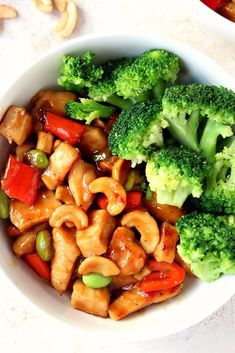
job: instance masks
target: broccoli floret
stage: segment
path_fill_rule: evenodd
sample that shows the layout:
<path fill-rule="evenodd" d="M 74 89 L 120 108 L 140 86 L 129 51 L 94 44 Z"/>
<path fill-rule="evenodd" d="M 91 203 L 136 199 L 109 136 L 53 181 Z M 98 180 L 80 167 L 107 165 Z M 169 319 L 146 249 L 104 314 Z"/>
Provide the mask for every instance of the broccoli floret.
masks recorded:
<path fill-rule="evenodd" d="M 101 78 L 103 74 L 103 70 L 101 66 L 96 66 L 93 61 L 95 54 L 89 51 L 80 56 L 74 57 L 75 56 L 65 55 L 62 59 L 62 63 L 60 69 L 60 76 L 58 80 L 58 84 L 62 86 L 67 90 L 73 91 L 80 92 L 85 88 L 90 87 Z"/>
<path fill-rule="evenodd" d="M 220 135 L 224 138 L 231 136 L 233 134 L 231 125 L 235 123 L 235 93 L 223 87 L 214 86 L 199 84 L 192 84 L 188 85 L 179 85 L 166 89 L 162 102 L 163 108 L 163 114 L 169 124 L 169 130 L 174 138 L 181 143 L 196 150 L 200 148 L 208 161 L 213 162 L 216 152 L 217 140 Z"/>
<path fill-rule="evenodd" d="M 71 118 L 78 120 L 85 121 L 85 123 L 89 125 L 93 120 L 100 117 L 101 118 L 108 118 L 115 110 L 115 108 L 110 106 L 106 106 L 96 102 L 94 100 L 90 99 L 81 98 L 79 104 L 79 102 L 71 101 L 67 103 L 66 104 L 66 114 Z"/>
<path fill-rule="evenodd" d="M 146 95 L 148 97 L 151 89 L 152 92 L 159 102 L 161 99 L 165 89 L 165 82 L 174 82 L 180 69 L 178 56 L 172 53 L 159 49 L 153 49 L 145 52 L 134 60 L 132 64 L 128 65 L 118 72 L 116 83 L 117 94 L 125 98 L 130 98 L 139 101 L 145 99 Z"/>
<path fill-rule="evenodd" d="M 197 208 L 204 211 L 217 214 L 235 214 L 235 140 L 229 147 L 224 147 L 223 151 L 217 154 L 216 155 L 216 160 L 213 166 L 213 171 L 211 175 L 208 179 L 207 186 L 205 190 L 199 199 L 192 201 L 192 204 Z"/>
<path fill-rule="evenodd" d="M 176 227 L 179 233 L 180 239 L 180 243 L 177 248 L 180 256 L 185 262 L 191 266 L 191 269 L 194 274 L 203 280 L 209 282 L 216 280 L 221 274 L 235 274 L 235 229 L 234 218 L 228 217 L 221 217 L 208 214 L 199 214 L 195 212 L 181 217 L 176 223 Z"/>
<path fill-rule="evenodd" d="M 110 133 L 108 138 L 110 147 L 112 154 L 128 160 L 132 160 L 132 165 L 146 161 L 148 155 L 152 149 L 153 145 L 159 147 L 163 145 L 163 141 L 162 128 L 166 127 L 166 123 L 161 116 L 161 106 L 157 103 L 153 101 L 134 103 L 129 109 L 121 112 Z"/>
<path fill-rule="evenodd" d="M 169 147 L 164 147 L 154 153 L 148 160 L 146 168 L 146 176 L 151 190 L 157 193 L 157 202 L 161 204 L 166 204 L 176 206 L 180 208 L 190 194 L 198 198 L 202 194 L 204 181 L 211 171 L 211 166 L 206 161 L 200 152 L 184 146 L 177 147 L 175 146 L 167 146 Z"/>
<path fill-rule="evenodd" d="M 134 60 L 130 58 L 123 58 L 115 60 L 111 60 L 102 65 L 102 67 L 104 74 L 102 80 L 100 80 L 89 89 L 88 95 L 95 100 L 101 102 L 106 102 L 114 105 L 122 109 L 128 109 L 132 105 L 132 101 L 123 98 L 116 95 L 116 86 L 115 81 L 117 77 L 119 71 L 131 63 Z"/>

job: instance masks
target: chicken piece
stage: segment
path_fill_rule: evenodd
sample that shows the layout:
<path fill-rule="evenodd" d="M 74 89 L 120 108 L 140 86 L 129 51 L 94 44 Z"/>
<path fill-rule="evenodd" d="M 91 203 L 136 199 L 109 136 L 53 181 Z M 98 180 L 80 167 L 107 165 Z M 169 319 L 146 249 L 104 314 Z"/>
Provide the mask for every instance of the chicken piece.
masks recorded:
<path fill-rule="evenodd" d="M 0 125 L 0 135 L 2 135 L 6 137 L 9 142 L 10 143 L 14 142 L 18 145 L 19 145 L 23 144 L 31 133 L 33 129 L 33 119 L 31 115 L 23 108 L 15 106 L 11 106 L 7 111 L 3 118 L 3 120 Z"/>
<path fill-rule="evenodd" d="M 160 241 L 157 247 L 153 253 L 153 257 L 159 262 L 164 262 L 171 263 L 174 261 L 176 250 L 176 246 L 178 239 L 178 233 L 176 228 L 169 223 L 167 222 L 163 222 L 160 228 Z"/>
<path fill-rule="evenodd" d="M 106 288 L 95 289 L 88 287 L 81 281 L 77 280 L 74 284 L 71 299 L 71 305 L 73 308 L 81 310 L 94 315 L 106 318 L 108 315 L 108 310 L 110 299 L 110 291 Z"/>
<path fill-rule="evenodd" d="M 26 204 L 20 201 L 16 200 L 10 200 L 10 219 L 13 225 L 14 225 L 22 232 L 40 223 L 48 221 L 55 209 L 61 205 L 60 201 L 56 199 L 54 193 L 50 191 L 45 191 L 38 195 L 35 203 L 30 207 Z"/>
<path fill-rule="evenodd" d="M 44 172 L 42 176 L 42 180 L 46 186 L 50 190 L 55 190 L 57 186 L 62 184 L 66 175 L 71 169 L 74 162 L 79 159 L 80 155 L 79 151 L 74 147 L 72 147 L 69 143 L 65 142 L 61 142 L 49 159 L 49 165 Z"/>
<path fill-rule="evenodd" d="M 62 202 L 66 204 L 75 204 L 75 201 L 73 196 L 68 186 L 62 185 L 61 185 L 57 187 L 55 194 L 56 198 Z"/>
<path fill-rule="evenodd" d="M 135 277 L 131 275 L 129 276 L 125 276 L 115 275 L 117 276 L 113 276 L 112 279 L 111 285 L 112 289 L 122 288 L 128 286 L 135 284 L 137 281 L 137 279 L 133 278 Z"/>
<path fill-rule="evenodd" d="M 127 276 L 135 274 L 139 272 L 144 265 L 146 259 L 146 255 L 144 251 L 141 247 L 136 241 L 134 232 L 130 229 L 125 227 L 118 227 L 115 231 L 110 242 L 108 250 L 107 255 L 120 269 L 120 276 Z"/>
<path fill-rule="evenodd" d="M 93 201 L 96 196 L 90 192 L 89 188 L 89 184 L 96 178 L 96 174 L 95 169 L 91 164 L 87 163 L 81 159 L 75 163 L 69 173 L 68 177 L 68 181 L 69 187 L 77 205 L 82 207 L 85 211 L 89 208 Z"/>
<path fill-rule="evenodd" d="M 33 115 L 36 119 L 40 113 L 41 110 L 46 110 L 56 114 L 63 115 L 65 115 L 65 104 L 70 101 L 74 101 L 77 100 L 77 96 L 73 93 L 64 91 L 59 92 L 55 91 L 47 90 L 41 90 L 31 99 L 31 103 L 33 107 L 32 112 Z"/>
<path fill-rule="evenodd" d="M 74 232 L 69 229 L 61 228 L 53 228 L 52 235 L 53 238 L 54 254 L 51 265 L 51 282 L 54 288 L 61 294 L 65 292 L 69 283 L 71 276 L 73 272 L 74 266 L 77 259 L 80 254 L 80 251 L 76 243 L 76 240 L 74 236 Z"/>
<path fill-rule="evenodd" d="M 107 250 L 109 240 L 116 226 L 116 222 L 115 218 L 110 215 L 106 210 L 95 210 L 90 212 L 89 217 L 89 225 L 86 229 L 82 230 L 77 230 L 76 237 L 77 243 L 84 257 L 88 257 L 94 255 L 100 255 L 104 254 Z"/>
<path fill-rule="evenodd" d="M 158 219 L 163 222 L 166 221 L 174 225 L 179 218 L 185 214 L 185 212 L 181 209 L 175 206 L 160 204 L 155 201 L 155 195 L 154 195 L 152 200 L 148 200 L 144 199 L 143 201 L 144 205 L 155 218 Z"/>
<path fill-rule="evenodd" d="M 87 156 L 88 158 L 92 158 L 94 154 L 100 153 L 107 149 L 108 148 L 108 144 L 107 135 L 101 128 L 92 126 L 86 125 L 86 129 L 84 133 L 82 135 L 81 139 L 79 143 L 79 147 L 83 155 Z"/>
<path fill-rule="evenodd" d="M 45 223 L 42 223 L 32 228 L 24 233 L 15 240 L 12 246 L 13 251 L 16 255 L 20 257 L 20 256 L 34 252 L 36 244 L 36 237 L 38 232 L 43 230 L 47 228 L 49 224 Z"/>
<path fill-rule="evenodd" d="M 54 144 L 54 137 L 52 134 L 44 132 L 45 131 L 38 131 L 38 133 L 37 137 L 38 137 L 36 149 L 38 149 L 48 154 L 51 154 Z"/>
<path fill-rule="evenodd" d="M 152 304 L 159 303 L 169 299 L 175 296 L 181 292 L 183 285 L 181 284 L 169 289 L 160 291 L 155 291 L 149 294 L 142 292 L 137 284 L 131 289 L 123 292 L 120 297 L 119 297 L 110 305 L 109 310 L 109 316 L 114 320 L 119 320 L 143 308 Z"/>

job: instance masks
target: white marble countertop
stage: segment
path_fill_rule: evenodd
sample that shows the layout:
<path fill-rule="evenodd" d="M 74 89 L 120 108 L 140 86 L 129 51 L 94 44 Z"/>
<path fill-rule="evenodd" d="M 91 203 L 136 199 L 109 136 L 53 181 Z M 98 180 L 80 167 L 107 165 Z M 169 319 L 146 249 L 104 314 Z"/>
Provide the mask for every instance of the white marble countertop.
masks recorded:
<path fill-rule="evenodd" d="M 204 352 L 208 353 L 235 352 L 235 296 L 212 316 L 195 326 L 180 333 L 161 339 L 142 343 L 118 344 L 107 346 L 104 341 L 102 346 L 98 346 L 94 343 L 87 343 L 80 341 L 78 337 L 71 337 L 68 332 L 63 332 L 62 326 L 49 320 L 43 313 L 39 314 L 29 302 L 19 294 L 0 270 L 0 280 L 1 284 L 0 297 L 0 353 L 32 353 L 91 352 L 114 353 L 127 351 L 131 353 L 193 353 Z M 228 71 L 230 75 L 235 77 L 235 45 L 199 24 L 192 15 L 191 0 L 83 0 L 76 0 L 80 10 L 78 27 L 73 37 L 85 34 L 132 32 L 150 33 L 157 36 L 164 34 L 181 40 L 199 49 L 219 63 Z M 0 27 L 0 97 L 6 88 L 25 67 L 49 49 L 59 45 L 60 41 L 53 36 L 53 29 L 58 19 L 57 14 L 44 14 L 37 11 L 30 0 L 4 0 L 0 2 L 10 4 L 18 10 L 19 15 L 17 19 L 3 22 Z"/>

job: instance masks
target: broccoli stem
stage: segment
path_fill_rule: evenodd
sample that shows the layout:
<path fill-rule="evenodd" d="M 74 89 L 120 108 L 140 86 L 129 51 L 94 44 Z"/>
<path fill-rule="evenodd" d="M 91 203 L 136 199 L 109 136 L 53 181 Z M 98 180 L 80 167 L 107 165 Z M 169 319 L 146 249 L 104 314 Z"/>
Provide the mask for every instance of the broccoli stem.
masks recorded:
<path fill-rule="evenodd" d="M 133 104 L 132 103 L 129 99 L 124 99 L 115 95 L 111 95 L 113 96 L 109 96 L 105 101 L 108 103 L 118 107 L 119 108 L 126 110 L 126 109 L 131 108 L 129 107 Z"/>
<path fill-rule="evenodd" d="M 231 136 L 233 133 L 231 127 L 215 121 L 211 119 L 208 119 L 201 138 L 200 143 L 200 148 L 202 151 L 205 157 L 209 162 L 213 162 L 215 157 L 216 152 L 217 140 L 220 134 L 223 138 Z"/>
<path fill-rule="evenodd" d="M 155 85 L 152 90 L 153 95 L 155 99 L 159 102 L 161 102 L 166 88 L 166 84 L 164 80 L 160 79 Z"/>
<path fill-rule="evenodd" d="M 165 116 L 169 123 L 169 127 L 168 128 L 172 136 L 181 143 L 190 148 L 197 150 L 199 149 L 198 145 L 197 136 L 197 131 L 199 123 L 200 117 L 199 110 L 196 110 L 191 113 L 189 119 L 186 119 L 186 113 L 184 112 L 179 113 L 177 117 L 169 119 Z"/>
<path fill-rule="evenodd" d="M 161 204 L 173 205 L 179 208 L 182 208 L 183 205 L 188 196 L 190 195 L 192 191 L 191 186 L 187 186 L 189 187 L 181 187 L 176 190 L 177 191 L 159 190 L 158 188 L 157 193 L 157 202 Z"/>

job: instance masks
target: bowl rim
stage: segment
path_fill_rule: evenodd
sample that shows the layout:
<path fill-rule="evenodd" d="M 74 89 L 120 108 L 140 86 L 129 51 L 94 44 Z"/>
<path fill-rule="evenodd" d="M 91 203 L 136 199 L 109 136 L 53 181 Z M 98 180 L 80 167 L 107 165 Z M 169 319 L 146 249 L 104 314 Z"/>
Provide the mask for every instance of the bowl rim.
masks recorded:
<path fill-rule="evenodd" d="M 74 38 L 62 43 L 55 48 L 50 49 L 48 52 L 42 55 L 34 61 L 21 72 L 19 74 L 0 97 L 0 105 L 5 96 L 8 95 L 13 85 L 22 79 L 26 73 L 32 69 L 52 55 L 60 54 L 62 49 L 65 51 L 73 47 L 77 44 L 96 39 L 103 40 L 119 38 L 120 39 L 129 38 L 129 40 L 133 39 L 141 41 L 142 39 L 163 43 L 167 40 L 167 47 L 171 46 L 173 51 L 177 50 L 179 48 L 181 50 L 185 48 L 193 57 L 195 55 L 199 58 L 203 58 L 206 62 L 210 64 L 211 70 L 218 69 L 225 77 L 226 85 L 235 90 L 235 81 L 230 76 L 222 67 L 209 57 L 200 51 L 185 43 L 167 36 L 160 36 L 156 38 L 152 35 L 146 33 L 142 34 L 136 33 L 128 34 L 123 33 L 119 34 L 112 34 L 108 35 L 100 34 L 85 35 L 77 38 Z M 46 311 L 27 296 L 22 289 L 17 287 L 16 283 L 10 278 L 5 270 L 1 268 L 1 272 L 8 280 L 20 293 L 22 300 L 30 303 L 36 312 L 37 311 L 49 318 L 69 333 L 73 332 L 80 333 L 79 339 L 85 339 L 90 338 L 91 332 L 87 332 L 87 330 L 80 326 L 75 327 L 72 323 L 61 320 L 58 316 L 54 316 L 49 312 Z M 143 341 L 165 337 L 180 332 L 191 327 L 205 319 L 220 308 L 223 305 L 231 298 L 231 292 L 225 294 L 222 301 L 221 299 L 216 306 L 210 308 L 202 318 L 194 320 L 190 323 L 181 324 L 178 328 L 169 330 L 163 334 L 159 335 L 155 332 L 151 331 L 146 331 L 141 337 L 139 336 L 137 341 Z M 124 334 L 118 334 L 118 326 L 116 326 L 114 334 L 116 335 L 121 342 L 132 342 L 136 341 L 135 335 L 128 337 Z M 99 337 L 99 333 L 97 334 L 92 330 L 92 335 L 94 334 L 97 341 L 103 341 L 103 337 Z"/>

